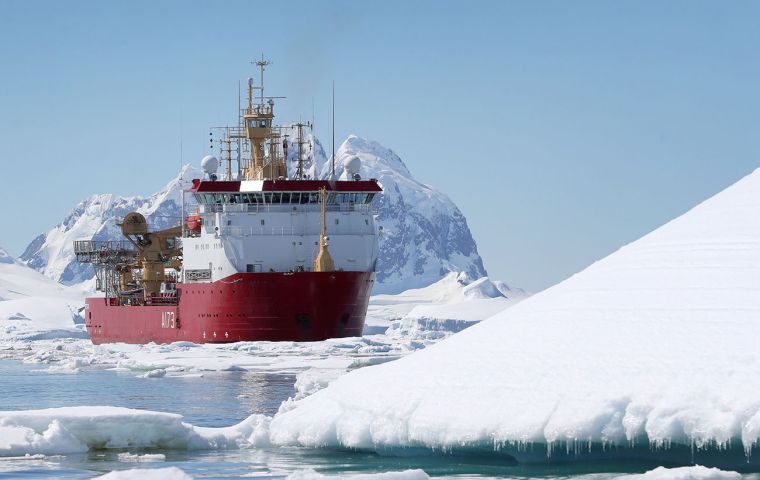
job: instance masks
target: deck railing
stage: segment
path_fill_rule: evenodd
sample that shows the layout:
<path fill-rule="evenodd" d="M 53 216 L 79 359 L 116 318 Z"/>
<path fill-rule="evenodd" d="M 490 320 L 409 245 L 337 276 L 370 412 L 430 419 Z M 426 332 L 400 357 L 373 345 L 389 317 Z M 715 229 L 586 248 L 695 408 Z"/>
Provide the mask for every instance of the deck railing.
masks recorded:
<path fill-rule="evenodd" d="M 278 205 L 266 204 L 226 204 L 222 205 L 202 205 L 203 213 L 215 213 L 219 212 L 238 213 L 258 213 L 319 212 L 321 211 L 321 205 L 317 204 L 282 204 Z M 327 205 L 326 211 L 331 212 L 350 212 L 375 213 L 371 204 L 358 204 Z M 192 213 L 198 213 L 197 209 Z"/>

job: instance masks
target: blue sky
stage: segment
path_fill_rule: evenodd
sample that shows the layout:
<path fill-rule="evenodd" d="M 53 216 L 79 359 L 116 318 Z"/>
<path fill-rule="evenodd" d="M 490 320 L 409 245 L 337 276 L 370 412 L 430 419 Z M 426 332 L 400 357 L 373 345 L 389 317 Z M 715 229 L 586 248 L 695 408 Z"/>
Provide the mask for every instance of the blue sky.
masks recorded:
<path fill-rule="evenodd" d="M 279 120 L 309 119 L 314 99 L 318 136 L 329 146 L 330 83 L 336 80 L 337 141 L 352 133 L 379 141 L 399 154 L 417 178 L 446 192 L 465 213 L 490 276 L 535 291 L 553 284 L 674 217 L 752 171 L 760 164 L 760 2 L 640 1 L 409 2 L 401 1 L 214 2 L 174 1 L 94 2 L 0 0 L 0 137 L 4 183 L 0 213 L 4 218 L 0 244 L 17 256 L 36 235 L 58 223 L 75 204 L 92 193 L 150 194 L 179 172 L 181 136 L 185 162 L 195 162 L 207 152 L 208 126 L 227 123 L 236 114 L 238 82 L 254 73 L 248 61 L 264 52 L 274 63 L 268 73 L 269 93 L 289 97 L 279 107 Z"/>

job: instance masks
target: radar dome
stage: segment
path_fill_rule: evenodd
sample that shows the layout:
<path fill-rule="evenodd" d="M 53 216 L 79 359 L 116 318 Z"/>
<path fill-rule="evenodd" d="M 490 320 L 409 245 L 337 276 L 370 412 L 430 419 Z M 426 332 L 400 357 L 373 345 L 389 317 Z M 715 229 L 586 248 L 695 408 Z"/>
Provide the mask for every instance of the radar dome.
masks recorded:
<path fill-rule="evenodd" d="M 218 159 L 211 155 L 206 155 L 201 161 L 201 167 L 203 172 L 210 175 L 216 173 L 219 165 Z"/>
<path fill-rule="evenodd" d="M 361 159 L 357 156 L 351 156 L 345 160 L 343 164 L 344 168 L 349 174 L 353 175 L 358 173 L 361 167 Z"/>

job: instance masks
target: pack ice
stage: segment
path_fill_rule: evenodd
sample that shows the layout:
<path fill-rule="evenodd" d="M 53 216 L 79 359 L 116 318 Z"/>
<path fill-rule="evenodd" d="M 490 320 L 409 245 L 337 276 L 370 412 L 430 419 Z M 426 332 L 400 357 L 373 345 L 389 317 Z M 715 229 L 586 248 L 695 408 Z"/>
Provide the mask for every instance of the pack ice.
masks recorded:
<path fill-rule="evenodd" d="M 760 169 L 690 211 L 559 284 L 433 346 L 394 362 L 356 370 L 314 394 L 290 404 L 273 418 L 270 435 L 273 443 L 312 446 L 341 446 L 380 451 L 409 448 L 498 450 L 521 461 L 616 456 L 648 456 L 705 464 L 757 462 L 751 450 L 760 437 L 760 175 Z"/>

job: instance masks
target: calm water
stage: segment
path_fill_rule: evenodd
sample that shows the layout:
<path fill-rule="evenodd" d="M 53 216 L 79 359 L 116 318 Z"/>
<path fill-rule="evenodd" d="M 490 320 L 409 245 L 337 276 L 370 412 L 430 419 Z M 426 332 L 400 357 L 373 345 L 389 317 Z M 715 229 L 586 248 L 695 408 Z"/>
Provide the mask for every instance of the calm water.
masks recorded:
<path fill-rule="evenodd" d="M 100 451 L 62 457 L 26 460 L 0 460 L 0 478 L 90 478 L 113 470 L 177 466 L 195 478 L 232 478 L 242 476 L 258 476 L 282 478 L 296 470 L 311 468 L 328 475 L 344 473 L 366 473 L 421 468 L 432 476 L 494 478 L 586 478 L 590 480 L 610 477 L 614 473 L 642 472 L 655 467 L 657 463 L 634 462 L 600 463 L 544 467 L 525 467 L 516 465 L 505 458 L 496 458 L 492 455 L 459 457 L 431 455 L 397 457 L 346 451 L 287 448 L 271 448 L 215 452 L 164 451 L 166 462 L 136 464 L 117 461 L 118 452 Z M 282 401 L 293 395 L 294 375 L 248 372 L 230 372 L 208 373 L 201 377 L 167 377 L 155 379 L 136 378 L 133 373 L 88 369 L 78 374 L 53 374 L 40 371 L 43 367 L 10 360 L 0 360 L 0 410 L 16 410 L 83 405 L 108 405 L 180 413 L 192 424 L 212 427 L 229 426 L 241 421 L 254 412 L 273 416 Z"/>

